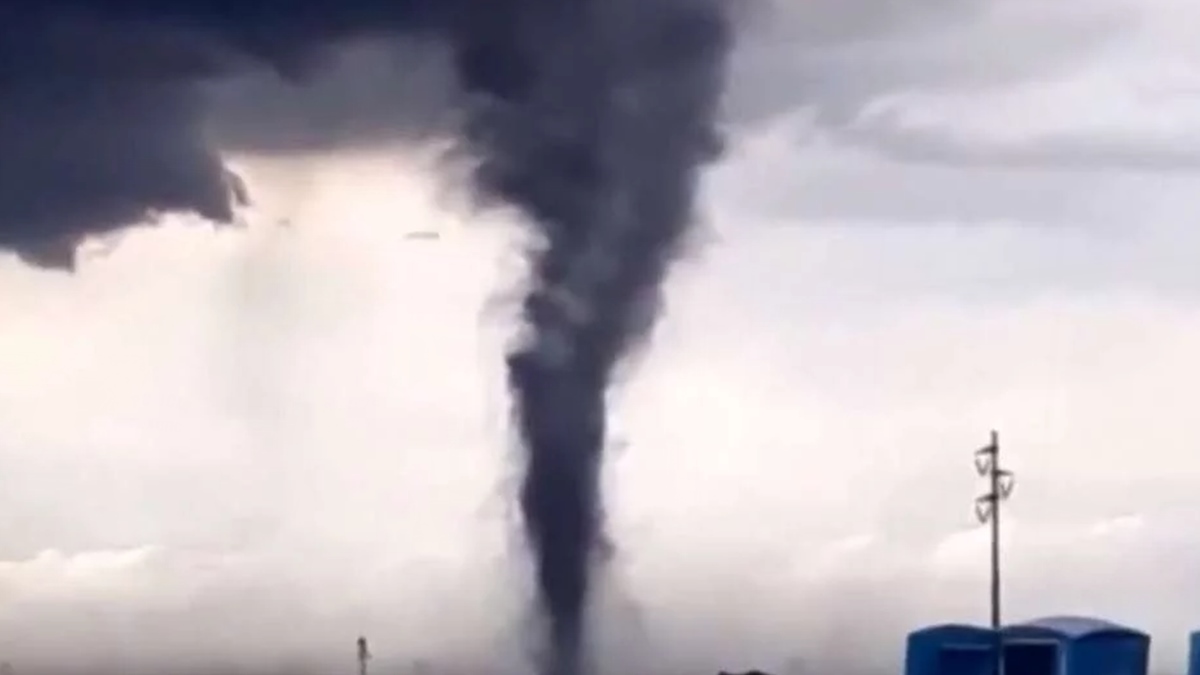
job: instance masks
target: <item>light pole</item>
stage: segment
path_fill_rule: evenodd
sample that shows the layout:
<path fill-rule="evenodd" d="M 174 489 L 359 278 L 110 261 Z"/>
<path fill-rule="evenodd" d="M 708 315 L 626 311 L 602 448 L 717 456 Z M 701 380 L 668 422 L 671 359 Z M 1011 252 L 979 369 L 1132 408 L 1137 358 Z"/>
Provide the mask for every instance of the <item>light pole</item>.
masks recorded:
<path fill-rule="evenodd" d="M 975 451 L 974 462 L 978 475 L 989 479 L 989 491 L 975 499 L 975 513 L 981 524 L 990 524 L 990 624 L 993 631 L 997 631 L 996 660 L 996 675 L 1003 675 L 1003 657 L 999 632 L 1001 625 L 1001 573 L 1000 542 L 1001 502 L 1009 498 L 1015 485 L 1015 479 L 1013 473 L 1000 467 L 998 431 L 992 430 L 989 445 Z"/>

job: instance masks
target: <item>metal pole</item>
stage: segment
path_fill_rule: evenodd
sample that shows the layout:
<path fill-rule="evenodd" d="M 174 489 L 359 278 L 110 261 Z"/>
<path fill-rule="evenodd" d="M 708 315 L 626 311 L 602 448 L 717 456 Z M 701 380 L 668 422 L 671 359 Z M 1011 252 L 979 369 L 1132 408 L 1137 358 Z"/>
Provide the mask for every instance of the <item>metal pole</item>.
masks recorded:
<path fill-rule="evenodd" d="M 981 523 L 990 524 L 990 592 L 989 596 L 990 624 L 996 635 L 995 658 L 995 675 L 1004 675 L 1002 640 L 999 632 L 1002 624 L 1001 603 L 1000 514 L 1000 503 L 1009 497 L 1014 487 L 1014 477 L 1012 472 L 1002 469 L 999 463 L 999 443 L 998 432 L 992 430 L 989 445 L 975 452 L 975 466 L 979 475 L 988 477 L 989 492 L 976 498 L 976 514 Z"/>
<path fill-rule="evenodd" d="M 991 555 L 990 562 L 991 584 L 990 590 L 991 628 L 995 630 L 1001 629 L 1001 576 L 1000 553 L 1000 529 L 1001 515 L 999 505 L 1001 497 L 1001 491 L 999 467 L 999 446 L 998 435 L 997 431 L 991 431 L 992 464 L 990 472 L 991 519 Z"/>

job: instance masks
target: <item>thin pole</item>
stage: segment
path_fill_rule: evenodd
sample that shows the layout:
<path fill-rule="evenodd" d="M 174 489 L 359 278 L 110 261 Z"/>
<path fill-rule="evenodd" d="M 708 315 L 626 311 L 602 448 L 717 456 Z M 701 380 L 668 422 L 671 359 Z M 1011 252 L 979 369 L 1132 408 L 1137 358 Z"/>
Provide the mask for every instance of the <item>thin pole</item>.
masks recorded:
<path fill-rule="evenodd" d="M 976 514 L 980 522 L 990 525 L 990 591 L 989 595 L 990 625 L 996 636 L 995 653 L 995 675 L 1004 675 L 1003 642 L 1000 631 L 1002 624 L 1001 562 L 1000 551 L 1001 502 L 1009 497 L 1014 486 L 1013 473 L 1000 467 L 998 431 L 993 430 L 990 436 L 990 444 L 975 452 L 975 464 L 977 472 L 988 479 L 989 489 L 987 493 L 976 498 Z"/>
<path fill-rule="evenodd" d="M 999 449 L 998 431 L 991 431 L 992 465 L 989 472 L 991 504 L 991 559 L 990 563 L 991 583 L 990 592 L 991 626 L 992 630 L 999 630 L 1001 626 L 1001 573 L 1000 550 L 1000 530 L 1001 516 L 1000 509 L 1001 491 L 999 463 L 1000 459 Z"/>

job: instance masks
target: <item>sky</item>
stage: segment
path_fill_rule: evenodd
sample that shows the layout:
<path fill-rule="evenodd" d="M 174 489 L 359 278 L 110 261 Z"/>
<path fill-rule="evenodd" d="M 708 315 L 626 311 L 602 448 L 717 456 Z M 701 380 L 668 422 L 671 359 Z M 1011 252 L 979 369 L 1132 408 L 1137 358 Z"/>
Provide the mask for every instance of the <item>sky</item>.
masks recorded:
<path fill-rule="evenodd" d="M 922 623 L 987 620 L 987 541 L 971 510 L 982 488 L 970 460 L 995 428 L 1018 485 L 1005 510 L 1006 618 L 1078 613 L 1104 616 L 1153 632 L 1155 670 L 1181 673 L 1186 632 L 1200 624 L 1196 431 L 1187 402 L 1200 378 L 1200 273 L 1194 264 L 1200 152 L 1197 7 L 1179 0 L 1094 0 L 1047 5 L 1030 0 L 794 2 L 750 6 L 728 93 L 729 155 L 707 175 L 698 234 L 670 281 L 667 312 L 651 346 L 629 365 L 618 391 L 605 489 L 616 552 L 597 611 L 607 664 L 669 670 L 755 667 L 799 674 L 806 663 L 869 671 L 899 664 L 904 632 Z M 300 662 L 353 667 L 352 640 L 365 633 L 383 663 L 519 669 L 530 589 L 509 503 L 517 470 L 500 357 L 513 332 L 524 229 L 511 212 L 474 213 L 434 147 L 380 144 L 295 155 L 231 154 L 257 200 L 240 227 L 218 228 L 181 216 L 93 244 L 75 274 L 33 269 L 13 258 L 0 259 L 0 653 L 18 667 L 220 662 L 274 667 Z M 318 125 L 362 113 L 352 102 L 388 72 L 329 73 L 330 110 L 281 105 L 292 123 Z M 236 104 L 216 106 L 215 123 L 237 117 Z"/>

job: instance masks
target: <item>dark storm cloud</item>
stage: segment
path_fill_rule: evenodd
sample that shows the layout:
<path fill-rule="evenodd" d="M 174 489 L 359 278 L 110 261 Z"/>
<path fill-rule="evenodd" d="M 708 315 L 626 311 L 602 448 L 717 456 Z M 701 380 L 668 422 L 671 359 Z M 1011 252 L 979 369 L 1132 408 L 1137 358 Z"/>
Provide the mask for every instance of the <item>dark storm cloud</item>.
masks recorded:
<path fill-rule="evenodd" d="M 351 38 L 413 37 L 455 21 L 469 23 L 465 2 L 294 2 L 283 6 L 261 1 L 90 2 L 83 0 L 53 0 L 37 3 L 8 3 L 0 13 L 0 228 L 0 245 L 40 265 L 70 268 L 76 243 L 88 234 L 106 232 L 168 212 L 192 212 L 215 222 L 230 222 L 245 196 L 237 179 L 224 167 L 206 122 L 215 81 L 236 75 L 247 78 L 270 76 L 297 84 L 313 76 Z M 405 125 L 404 111 L 393 106 L 396 127 Z M 224 134 L 253 147 L 249 137 Z"/>
<path fill-rule="evenodd" d="M 46 266 L 71 267 L 78 238 L 89 232 L 105 232 L 140 220 L 155 212 L 171 210 L 193 211 L 216 222 L 231 221 L 239 186 L 200 133 L 197 93 L 186 84 L 171 82 L 139 83 L 61 79 L 0 82 L 0 157 L 0 247 L 13 248 L 29 260 Z"/>
<path fill-rule="evenodd" d="M 209 125 L 216 145 L 255 153 L 284 154 L 370 146 L 398 139 L 419 139 L 430 134 L 445 135 L 453 130 L 455 104 L 461 102 L 454 78 L 452 55 L 444 42 L 428 39 L 373 39 L 339 49 L 328 56 L 323 68 L 308 77 L 302 85 L 277 77 L 273 72 L 258 70 L 209 84 Z"/>

